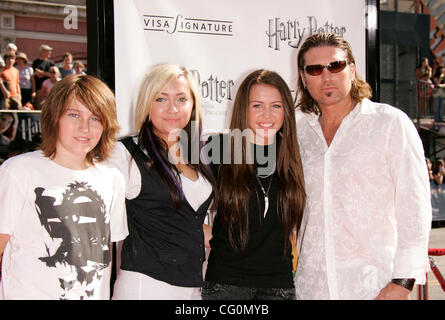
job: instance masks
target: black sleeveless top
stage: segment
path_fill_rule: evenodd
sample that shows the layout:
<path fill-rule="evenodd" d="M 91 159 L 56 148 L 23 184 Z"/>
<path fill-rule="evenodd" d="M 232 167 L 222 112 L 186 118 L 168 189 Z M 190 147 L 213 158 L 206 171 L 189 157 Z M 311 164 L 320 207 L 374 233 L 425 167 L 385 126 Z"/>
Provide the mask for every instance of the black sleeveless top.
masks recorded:
<path fill-rule="evenodd" d="M 136 198 L 126 201 L 129 235 L 124 241 L 121 256 L 121 269 L 138 272 L 173 285 L 185 287 L 201 287 L 203 282 L 202 265 L 205 259 L 204 236 L 202 225 L 213 196 L 213 192 L 196 212 L 185 199 L 179 209 L 175 210 L 170 190 L 156 171 L 147 166 L 148 157 L 136 144 L 131 137 L 120 140 L 133 156 L 141 174 L 141 192 Z"/>

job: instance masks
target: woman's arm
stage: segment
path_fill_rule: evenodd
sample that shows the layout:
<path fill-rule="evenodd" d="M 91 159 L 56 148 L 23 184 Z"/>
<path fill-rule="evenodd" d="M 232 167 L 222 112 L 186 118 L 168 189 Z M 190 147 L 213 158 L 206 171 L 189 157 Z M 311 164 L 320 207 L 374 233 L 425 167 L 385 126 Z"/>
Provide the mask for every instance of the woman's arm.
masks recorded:
<path fill-rule="evenodd" d="M 0 234 L 0 280 L 1 278 L 1 270 L 2 258 L 4 250 L 9 240 L 10 236 L 11 235 L 5 234 Z"/>
<path fill-rule="evenodd" d="M 8 243 L 10 236 L 9 234 L 0 234 L 0 256 L 2 256 L 7 243 Z"/>
<path fill-rule="evenodd" d="M 207 248 L 211 248 L 210 243 L 211 238 L 212 240 L 212 226 L 205 224 L 203 224 L 204 240 L 206 249 Z"/>

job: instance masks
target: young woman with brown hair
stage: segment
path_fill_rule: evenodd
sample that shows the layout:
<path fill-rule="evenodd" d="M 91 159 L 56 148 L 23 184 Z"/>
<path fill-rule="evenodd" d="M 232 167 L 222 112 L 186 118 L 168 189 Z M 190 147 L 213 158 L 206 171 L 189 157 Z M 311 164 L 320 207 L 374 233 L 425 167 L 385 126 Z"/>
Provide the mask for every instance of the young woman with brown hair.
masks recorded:
<path fill-rule="evenodd" d="M 305 202 L 304 180 L 297 141 L 294 104 L 289 88 L 283 79 L 276 72 L 260 69 L 249 74 L 241 84 L 234 103 L 229 135 L 214 136 L 209 143 L 215 146 L 217 140 L 222 141 L 222 149 L 230 150 L 231 158 L 229 162 L 224 159 L 212 167 L 217 176 L 218 194 L 217 211 L 213 227 L 213 237 L 210 242 L 211 248 L 202 295 L 203 299 L 293 299 L 295 294 L 292 276 L 292 250 L 291 239 L 300 226 Z M 242 144 L 236 142 L 236 134 L 243 131 Z M 236 161 L 236 157 L 241 154 L 241 161 Z"/>

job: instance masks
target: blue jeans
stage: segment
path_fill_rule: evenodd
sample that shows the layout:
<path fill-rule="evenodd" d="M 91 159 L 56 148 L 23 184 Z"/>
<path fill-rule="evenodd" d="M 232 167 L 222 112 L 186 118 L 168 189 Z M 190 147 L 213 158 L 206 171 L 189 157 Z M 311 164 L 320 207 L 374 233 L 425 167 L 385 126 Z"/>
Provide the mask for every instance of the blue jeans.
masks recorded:
<path fill-rule="evenodd" d="M 295 288 L 267 288 L 245 287 L 241 287 L 232 285 L 222 284 L 205 281 L 201 292 L 203 300 L 295 300 Z"/>
<path fill-rule="evenodd" d="M 436 122 L 442 121 L 443 117 L 443 104 L 445 99 L 440 97 L 435 97 L 433 98 L 434 118 Z"/>

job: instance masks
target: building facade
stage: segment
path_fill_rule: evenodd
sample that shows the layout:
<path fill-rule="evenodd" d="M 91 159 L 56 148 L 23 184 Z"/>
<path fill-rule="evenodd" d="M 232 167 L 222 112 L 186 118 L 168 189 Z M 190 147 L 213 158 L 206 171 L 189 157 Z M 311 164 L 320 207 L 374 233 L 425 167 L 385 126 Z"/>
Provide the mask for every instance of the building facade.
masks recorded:
<path fill-rule="evenodd" d="M 6 45 L 11 42 L 15 43 L 20 51 L 26 53 L 31 62 L 38 57 L 38 50 L 41 44 L 46 44 L 53 48 L 51 59 L 57 63 L 62 63 L 64 52 L 70 52 L 73 56 L 74 60 L 79 60 L 86 63 L 87 57 L 87 35 L 86 12 L 85 0 L 45 1 L 11 0 L 2 0 L 0 3 L 0 53 L 4 55 Z"/>

